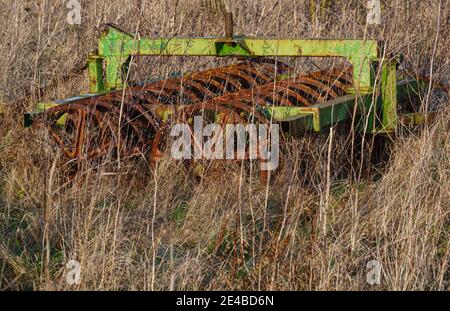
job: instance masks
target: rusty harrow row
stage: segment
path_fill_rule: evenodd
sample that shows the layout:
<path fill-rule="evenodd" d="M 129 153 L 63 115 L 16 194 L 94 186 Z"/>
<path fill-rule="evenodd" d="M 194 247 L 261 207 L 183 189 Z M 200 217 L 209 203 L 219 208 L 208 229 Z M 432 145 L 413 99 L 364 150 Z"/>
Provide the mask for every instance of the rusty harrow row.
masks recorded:
<path fill-rule="evenodd" d="M 309 106 L 344 95 L 347 87 L 351 86 L 351 76 L 348 71 L 325 71 L 290 77 L 277 81 L 276 77 L 289 71 L 289 67 L 282 63 L 264 59 L 257 62 L 250 62 L 193 73 L 179 78 L 168 79 L 128 88 L 125 92 L 117 91 L 56 106 L 40 114 L 33 122 L 33 127 L 45 127 L 56 145 L 60 148 L 68 161 L 99 158 L 108 154 L 113 154 L 122 156 L 143 155 L 146 159 L 154 160 L 160 157 L 163 152 L 161 147 L 168 129 L 175 122 L 189 122 L 194 115 L 208 112 L 215 115 L 214 121 L 222 124 L 255 122 L 267 123 L 271 121 L 260 108 L 268 105 L 287 106 Z M 58 123 L 64 114 L 65 118 L 62 128 Z M 168 116 L 163 111 L 171 111 Z"/>

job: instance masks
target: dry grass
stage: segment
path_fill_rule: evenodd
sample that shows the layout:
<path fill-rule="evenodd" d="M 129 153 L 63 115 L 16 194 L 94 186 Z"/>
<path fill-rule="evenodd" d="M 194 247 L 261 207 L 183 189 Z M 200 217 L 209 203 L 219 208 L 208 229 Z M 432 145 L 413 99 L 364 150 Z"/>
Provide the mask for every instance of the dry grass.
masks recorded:
<path fill-rule="evenodd" d="M 66 23 L 65 1 L 10 1 L 0 4 L 0 100 L 8 105 L 0 130 L 0 289 L 143 289 L 204 289 L 352 290 L 363 289 L 388 290 L 448 290 L 450 167 L 450 151 L 448 102 L 431 94 L 422 100 L 422 109 L 444 104 L 444 109 L 436 122 L 418 130 L 402 129 L 392 146 L 390 161 L 383 166 L 374 166 L 367 159 L 367 145 L 349 161 L 349 140 L 336 129 L 333 141 L 328 134 L 306 136 L 287 145 L 281 169 L 268 186 L 260 184 L 255 173 L 237 165 L 216 163 L 202 177 L 172 161 L 164 160 L 151 169 L 142 161 L 124 164 L 120 170 L 107 161 L 97 170 L 86 166 L 85 174 L 70 183 L 56 166 L 59 156 L 43 139 L 21 127 L 21 113 L 38 100 L 68 97 L 88 89 L 85 77 L 79 76 L 67 81 L 60 79 L 96 46 L 95 27 L 104 22 L 112 22 L 147 36 L 220 35 L 223 27 L 201 5 L 201 1 L 96 1 L 81 1 L 83 8 L 82 26 L 71 26 Z M 388 51 L 403 52 L 408 60 L 406 65 L 412 74 L 429 74 L 433 58 L 433 81 L 445 82 L 449 73 L 448 47 L 450 43 L 446 1 L 437 1 L 409 1 L 409 12 L 403 2 L 383 1 L 383 26 L 373 29 L 366 27 L 363 1 L 341 1 L 312 19 L 308 1 L 239 1 L 231 4 L 237 21 L 236 32 L 259 36 L 320 37 L 373 37 L 385 40 Z M 145 66 L 135 72 L 152 75 L 215 66 L 219 63 L 211 59 L 156 59 L 142 61 Z M 82 267 L 82 283 L 71 287 L 65 280 L 65 263 L 71 259 L 80 260 Z M 382 264 L 382 284 L 373 286 L 366 283 L 366 263 L 373 258 Z M 45 95 L 35 91 L 50 81 L 57 82 Z"/>

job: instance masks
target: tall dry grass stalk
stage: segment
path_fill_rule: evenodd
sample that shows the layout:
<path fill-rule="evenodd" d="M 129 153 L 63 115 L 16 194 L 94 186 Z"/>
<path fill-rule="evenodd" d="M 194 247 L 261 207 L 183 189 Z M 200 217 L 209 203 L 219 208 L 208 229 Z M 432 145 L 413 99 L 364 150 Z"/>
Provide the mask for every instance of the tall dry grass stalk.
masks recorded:
<path fill-rule="evenodd" d="M 370 142 L 362 146 L 338 127 L 326 132 L 294 140 L 284 147 L 281 168 L 268 185 L 259 183 L 256 169 L 236 164 L 213 163 L 205 172 L 199 173 L 167 159 L 152 168 L 144 161 L 123 161 L 118 170 L 116 161 L 87 166 L 73 181 L 69 181 L 57 164 L 61 156 L 47 143 L 46 138 L 21 127 L 21 113 L 40 100 L 66 97 L 84 92 L 89 88 L 83 74 L 62 80 L 65 74 L 84 61 L 88 52 L 95 48 L 98 26 L 107 21 L 147 36 L 202 36 L 223 34 L 222 24 L 211 18 L 201 1 L 96 1 L 82 1 L 82 25 L 73 27 L 66 23 L 67 9 L 63 0 L 10 1 L 0 4 L 0 100 L 8 105 L 0 126 L 0 289 L 137 289 L 141 290 L 188 289 L 354 290 L 359 289 L 392 290 L 448 290 L 450 161 L 448 100 L 434 95 L 433 84 L 420 105 L 429 109 L 444 107 L 436 122 L 420 129 L 401 128 L 391 147 L 389 162 L 377 167 L 367 160 Z M 254 36 L 375 38 L 384 40 L 387 51 L 406 54 L 408 73 L 415 75 L 433 73 L 433 83 L 448 82 L 449 11 L 444 1 L 408 1 L 410 10 L 400 1 L 383 1 L 383 25 L 372 29 L 365 24 L 365 8 L 361 1 L 338 1 L 322 8 L 322 13 L 308 1 L 238 1 L 229 4 L 236 18 L 235 32 Z M 151 59 L 135 59 L 130 80 L 153 76 L 163 76 L 172 71 L 186 72 L 220 65 L 230 60 L 155 57 Z M 382 264 L 382 284 L 371 286 L 366 281 L 366 263 L 374 258 Z M 81 262 L 81 284 L 69 285 L 66 281 L 66 264 L 71 258 Z M 326 61 L 289 60 L 298 71 L 327 65 Z M 51 88 L 44 94 L 37 90 L 50 84 Z"/>

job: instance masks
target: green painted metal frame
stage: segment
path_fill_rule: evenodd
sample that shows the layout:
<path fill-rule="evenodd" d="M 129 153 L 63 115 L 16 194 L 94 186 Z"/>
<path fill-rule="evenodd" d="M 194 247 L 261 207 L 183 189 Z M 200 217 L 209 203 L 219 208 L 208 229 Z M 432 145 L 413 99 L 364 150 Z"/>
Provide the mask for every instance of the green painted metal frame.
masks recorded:
<path fill-rule="evenodd" d="M 379 62 L 380 48 L 376 40 L 336 39 L 268 39 L 244 37 L 190 38 L 138 38 L 113 26 L 109 26 L 103 30 L 98 46 L 98 50 L 89 54 L 88 67 L 91 94 L 81 96 L 93 96 L 126 87 L 122 78 L 132 56 L 154 56 L 158 55 L 175 56 L 257 57 L 341 57 L 347 59 L 353 66 L 354 88 L 348 90 L 349 95 L 308 107 L 286 107 L 272 106 L 263 108 L 266 115 L 276 122 L 289 122 L 294 129 L 320 131 L 324 127 L 352 118 L 355 113 L 359 116 L 363 115 L 368 118 L 364 128 L 372 133 L 386 133 L 396 131 L 398 122 L 397 109 L 397 102 L 408 96 L 417 96 L 421 84 L 415 80 L 407 79 L 397 82 L 397 64 L 395 60 L 381 62 L 381 81 L 376 83 L 374 77 L 375 63 Z M 45 110 L 55 105 L 75 100 L 80 97 L 38 104 L 37 112 Z M 172 106 L 161 113 L 165 116 L 173 110 Z M 414 116 L 407 119 L 413 122 L 422 118 Z M 63 117 L 58 123 L 64 123 Z"/>
<path fill-rule="evenodd" d="M 392 132 L 396 131 L 398 119 L 397 114 L 397 62 L 393 60 L 394 61 L 389 61 L 382 65 L 381 78 L 382 115 L 382 131 L 388 132 Z"/>
<path fill-rule="evenodd" d="M 373 85 L 371 75 L 372 63 L 378 59 L 379 55 L 378 41 L 372 40 L 342 39 L 267 39 L 238 36 L 230 38 L 217 37 L 213 38 L 137 38 L 117 28 L 111 26 L 104 30 L 99 41 L 98 54 L 91 54 L 89 61 L 91 92 L 105 90 L 119 89 L 124 87 L 122 76 L 124 71 L 131 56 L 155 55 L 176 56 L 205 56 L 228 57 L 341 57 L 347 59 L 353 66 L 354 89 L 349 91 L 367 94 L 372 92 Z M 101 66 L 100 62 L 104 62 L 104 73 Z"/>
<path fill-rule="evenodd" d="M 402 101 L 417 96 L 425 87 L 425 83 L 412 79 L 406 79 L 396 82 L 396 77 L 392 74 L 396 72 L 396 65 L 387 69 L 388 82 L 392 83 L 394 79 L 395 84 L 386 83 L 388 95 L 380 96 L 353 94 L 341 97 L 309 107 L 267 107 L 266 111 L 273 121 L 293 123 L 298 130 L 302 131 L 307 130 L 319 132 L 325 127 L 335 124 L 342 121 L 351 119 L 355 112 L 355 117 L 364 115 L 369 118 L 366 128 L 369 133 L 382 133 L 395 132 L 398 120 L 396 108 L 398 101 Z M 417 113 L 402 115 L 404 123 L 415 124 L 423 123 L 424 118 L 423 114 Z M 381 114 L 379 117 L 381 125 L 380 127 L 373 128 L 371 123 L 375 120 L 370 120 L 372 114 L 374 114 L 373 118 L 378 117 L 377 112 Z"/>

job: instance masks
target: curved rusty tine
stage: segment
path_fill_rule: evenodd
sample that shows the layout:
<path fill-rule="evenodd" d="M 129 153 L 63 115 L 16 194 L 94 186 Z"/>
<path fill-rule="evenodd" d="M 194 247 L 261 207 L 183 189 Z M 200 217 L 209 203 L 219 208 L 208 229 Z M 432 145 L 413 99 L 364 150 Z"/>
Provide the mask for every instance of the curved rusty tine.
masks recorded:
<path fill-rule="evenodd" d="M 151 84 L 152 86 L 159 85 L 160 80 L 156 82 L 153 82 L 146 84 L 143 86 L 136 86 L 128 87 L 125 91 L 121 90 L 117 91 L 113 91 L 101 96 L 100 99 L 112 99 L 116 100 L 120 102 L 124 101 L 128 101 L 134 97 L 138 97 L 141 100 L 146 102 L 146 104 L 155 105 L 160 104 L 161 92 L 160 88 L 158 92 L 152 91 L 146 91 L 146 87 Z M 162 93 L 167 94 L 167 90 L 163 88 Z M 163 96 L 169 97 L 168 94 Z"/>
<path fill-rule="evenodd" d="M 154 110 L 151 109 L 156 107 L 153 107 L 147 108 L 144 106 L 139 104 L 132 107 L 139 113 L 138 117 L 143 116 L 148 122 L 155 130 L 159 128 L 160 126 L 160 121 L 154 114 Z"/>
<path fill-rule="evenodd" d="M 84 141 L 88 139 L 84 138 L 82 140 L 78 140 L 78 144 L 86 146 L 86 153 L 85 151 L 86 156 L 82 155 L 80 151 L 76 158 L 81 159 L 87 158 L 88 159 L 92 159 L 94 155 L 97 156 L 107 152 L 108 149 L 102 145 L 109 143 L 108 140 L 105 144 L 106 137 L 105 128 L 105 119 L 108 119 L 105 114 L 102 113 L 97 109 L 90 107 L 85 113 L 85 117 L 90 116 L 89 121 L 97 125 L 99 129 L 99 135 L 100 135 L 97 148 L 93 150 L 89 150 L 89 146 Z M 97 149 L 100 149 L 96 152 L 92 152 Z M 106 121 L 107 124 L 110 121 Z M 78 148 L 79 150 L 82 148 Z"/>
<path fill-rule="evenodd" d="M 271 80 L 275 76 L 274 71 L 275 67 L 272 65 L 275 63 L 267 59 L 262 59 L 258 60 L 252 59 L 249 61 L 231 65 L 217 68 L 210 69 L 205 71 L 192 73 L 186 76 L 186 78 L 195 78 L 199 76 L 199 75 L 204 76 L 214 75 L 216 73 L 220 71 L 226 74 L 237 69 L 247 71 L 245 72 L 250 72 L 261 79 L 263 81 Z M 282 67 L 277 67 L 277 73 L 278 73 L 286 68 L 290 68 L 286 65 L 282 63 Z M 257 69 L 260 67 L 266 69 L 270 68 L 269 72 L 270 74 L 265 73 Z M 233 85 L 238 89 L 241 87 L 237 85 Z M 243 78 L 248 81 L 248 78 L 244 77 Z"/>
<path fill-rule="evenodd" d="M 339 81 L 339 79 L 326 74 L 320 74 L 316 72 L 314 72 L 309 75 L 310 77 L 323 82 L 323 81 L 327 82 L 329 87 L 333 87 L 342 92 L 345 92 L 346 85 Z"/>
<path fill-rule="evenodd" d="M 224 85 L 225 87 L 225 85 L 215 80 L 210 77 L 196 77 L 191 80 L 203 85 L 203 86 L 207 88 L 212 92 L 214 92 L 213 91 L 211 87 L 212 84 L 213 88 L 217 90 L 217 93 L 213 93 L 216 95 L 215 96 L 221 95 L 226 91 Z"/>
<path fill-rule="evenodd" d="M 126 119 L 126 122 L 122 123 L 122 126 L 125 126 L 130 123 L 137 124 L 133 127 L 145 128 L 146 124 L 140 117 L 142 116 L 147 117 L 147 124 L 155 125 L 155 121 L 150 117 L 148 117 L 145 113 L 140 113 L 136 116 L 131 114 L 135 110 L 139 109 L 140 104 L 125 102 L 120 102 L 122 103 L 111 101 L 113 102 L 108 102 L 98 101 L 96 107 L 104 109 L 108 112 L 113 113 L 115 121 L 118 125 L 119 114 L 120 116 L 120 110 L 121 104 L 123 104 L 122 117 Z"/>
<path fill-rule="evenodd" d="M 221 71 L 223 73 L 229 76 L 238 78 L 238 80 L 241 80 L 245 81 L 248 85 L 250 87 L 257 85 L 258 85 L 257 80 L 243 70 L 242 70 L 238 67 L 236 68 L 228 68 Z M 242 82 L 240 81 L 241 83 L 242 86 Z"/>
<path fill-rule="evenodd" d="M 266 85 L 268 86 L 264 88 L 275 90 L 275 91 L 283 94 L 289 97 L 293 97 L 296 101 L 296 103 L 292 103 L 293 106 L 299 106 L 298 103 L 301 103 L 308 107 L 311 103 L 303 96 L 299 93 L 291 89 L 287 86 L 282 85 L 278 84 L 275 88 L 271 85 Z"/>
<path fill-rule="evenodd" d="M 66 157 L 71 158 L 75 158 L 82 159 L 82 152 L 83 144 L 85 140 L 85 133 L 86 119 L 88 112 L 94 108 L 90 106 L 71 103 L 53 107 L 52 111 L 47 111 L 44 113 L 60 116 L 59 112 L 66 113 L 70 115 L 75 113 L 79 116 L 74 119 L 77 121 L 75 125 L 75 137 L 74 148 L 71 149 L 63 139 L 56 131 L 56 127 L 55 123 L 59 118 L 57 117 L 53 119 L 51 123 L 47 120 L 43 121 L 47 123 L 46 127 L 51 136 L 60 147 L 64 153 Z"/>
<path fill-rule="evenodd" d="M 245 96 L 239 96 L 242 94 L 240 93 L 227 94 L 230 96 L 224 96 L 215 98 L 207 102 L 208 105 L 212 105 L 217 104 L 221 106 L 230 106 L 236 109 L 238 113 L 242 111 L 252 114 L 259 120 L 262 121 L 267 120 L 263 114 L 256 110 L 257 105 L 258 106 L 252 98 Z M 246 92 L 241 92 L 246 94 Z"/>
<path fill-rule="evenodd" d="M 324 96 L 322 94 L 324 93 L 331 96 L 332 98 L 336 98 L 337 94 L 332 90 L 330 86 L 328 86 L 321 82 L 306 76 L 300 76 L 295 79 L 296 81 L 305 85 L 308 85 L 313 86 L 317 88 L 318 92 L 320 91 L 320 97 L 322 97 L 323 98 L 318 100 L 325 100 Z"/>
<path fill-rule="evenodd" d="M 156 107 L 161 104 L 157 101 L 153 95 L 154 94 L 147 94 L 144 92 L 134 92 L 130 100 L 134 103 L 137 103 L 142 106 L 146 108 L 153 107 L 151 108 Z"/>
<path fill-rule="evenodd" d="M 181 83 L 185 88 L 187 86 L 193 88 L 197 90 L 199 94 L 200 94 L 203 96 L 202 100 L 209 97 L 214 97 L 215 95 L 211 90 L 200 83 L 192 79 L 187 79 L 183 80 L 182 78 Z"/>
<path fill-rule="evenodd" d="M 275 71 L 275 69 L 272 65 L 263 63 L 264 64 L 255 64 L 251 63 L 246 66 L 240 69 L 256 77 L 260 82 L 257 82 L 261 85 L 266 84 L 268 83 L 276 80 L 277 74 Z"/>
<path fill-rule="evenodd" d="M 91 159 L 101 155 L 107 152 L 111 146 L 115 146 L 114 145 L 113 141 L 112 143 L 108 134 L 107 136 L 107 132 L 105 127 L 105 123 L 108 123 L 108 127 L 110 121 L 106 114 L 101 113 L 100 111 L 96 109 L 94 113 L 96 117 L 97 121 L 97 124 L 100 129 L 99 132 L 99 139 L 97 148 L 88 152 L 88 158 Z"/>
<path fill-rule="evenodd" d="M 75 146 L 75 153 L 73 157 L 76 158 L 80 159 L 82 153 L 83 143 L 85 139 L 85 135 L 86 117 L 86 112 L 85 110 L 81 110 L 80 112 L 79 110 L 80 117 L 77 128 L 77 134 Z"/>
<path fill-rule="evenodd" d="M 296 102 L 292 102 L 291 98 L 292 97 L 288 96 L 288 93 L 282 90 L 278 89 L 279 90 L 272 90 L 266 94 L 260 92 L 260 96 L 264 97 L 265 100 L 270 101 L 272 105 L 281 106 L 293 106 L 297 103 Z M 294 93 L 296 92 L 291 92 Z"/>
<path fill-rule="evenodd" d="M 103 114 L 107 115 L 111 114 L 114 118 L 113 121 L 109 116 L 108 121 L 108 126 L 110 129 L 110 138 L 115 138 L 106 142 L 103 146 L 102 151 L 106 151 L 110 148 L 115 148 L 118 153 L 122 154 L 122 156 L 126 156 L 130 153 L 129 148 L 127 148 L 128 139 L 129 137 L 125 135 L 123 130 L 119 131 L 118 124 L 118 112 L 112 109 L 110 109 Z M 117 138 L 117 134 L 119 134 L 121 139 Z M 120 140 L 120 145 L 118 144 Z"/>
<path fill-rule="evenodd" d="M 207 83 L 215 81 L 211 76 L 215 75 L 225 80 L 231 84 L 237 89 L 242 89 L 242 84 L 238 79 L 237 84 L 233 84 L 233 81 L 237 79 L 233 75 L 245 81 L 251 85 L 265 83 L 273 79 L 273 78 L 266 74 L 262 72 L 257 70 L 251 63 L 239 63 L 241 64 L 233 65 L 229 66 L 215 69 L 204 72 L 195 73 L 190 75 L 189 79 L 200 80 Z M 218 88 L 223 87 L 223 83 L 218 86 L 217 82 L 213 85 Z M 258 82 L 251 74 L 260 79 L 263 82 Z M 216 74 L 220 72 L 224 75 Z M 206 79 L 207 76 L 210 79 Z M 230 80 L 231 77 L 234 80 Z"/>
<path fill-rule="evenodd" d="M 74 152 L 70 152 L 66 144 L 61 137 L 54 129 L 51 125 L 47 125 L 46 128 L 50 135 L 55 141 L 57 144 L 62 150 L 65 156 L 69 158 L 73 158 L 75 153 Z"/>
<path fill-rule="evenodd" d="M 259 78 L 262 82 L 258 84 L 263 84 L 271 81 L 276 79 L 277 74 L 283 73 L 287 69 L 292 69 L 282 62 L 281 71 L 279 67 L 275 68 L 275 63 L 273 62 L 261 61 L 257 61 L 253 60 L 245 63 L 241 63 L 234 66 L 239 69 L 250 73 Z"/>
<path fill-rule="evenodd" d="M 296 102 L 292 102 L 291 98 L 290 98 L 289 94 L 294 94 L 293 97 L 297 99 L 297 97 L 301 97 L 302 96 L 293 91 L 288 88 L 273 87 L 271 86 L 260 90 L 258 90 L 259 94 L 259 96 L 263 97 L 265 100 L 269 101 L 273 104 L 271 105 L 290 106 L 295 106 Z"/>
<path fill-rule="evenodd" d="M 110 129 L 109 134 L 110 135 L 105 137 L 110 139 L 108 140 L 106 140 L 105 144 L 100 144 L 103 146 L 103 150 L 106 151 L 110 148 L 112 149 L 115 148 L 120 149 L 118 148 L 117 147 L 117 142 L 120 140 L 117 138 L 117 134 L 119 133 L 118 128 L 116 124 L 116 122 L 112 122 L 111 118 L 109 116 L 108 112 L 104 113 L 100 113 L 103 115 L 103 121 L 105 121 L 106 119 L 106 124 L 109 128 Z M 105 126 L 104 122 L 103 122 L 103 126 Z M 120 133 L 121 137 L 123 133 Z M 125 140 L 125 137 L 123 137 L 123 140 Z"/>
<path fill-rule="evenodd" d="M 119 124 L 118 119 L 119 121 L 120 115 L 120 104 L 116 105 L 112 104 L 111 102 L 104 98 L 97 100 L 95 106 L 98 110 L 100 108 L 104 109 L 104 113 L 111 114 L 114 116 L 114 123 L 110 118 L 110 126 L 115 123 Z M 121 126 L 120 134 L 122 137 L 125 126 L 129 125 L 134 133 L 135 137 L 138 139 L 139 145 L 144 146 L 145 144 L 143 137 L 142 129 L 136 124 L 137 121 L 130 119 L 125 110 L 122 116 L 125 120 Z M 114 124 L 115 132 L 113 132 L 114 136 L 119 132 L 117 127 Z M 122 141 L 126 142 L 128 138 L 124 135 Z"/>
<path fill-rule="evenodd" d="M 183 88 L 180 82 L 181 81 L 166 80 L 166 81 L 162 86 L 150 84 L 146 85 L 144 88 L 145 91 L 155 92 L 158 93 L 163 94 L 169 97 L 174 96 L 172 93 L 177 92 L 179 96 L 186 94 L 191 100 L 196 101 L 200 100 L 202 99 L 198 97 L 198 95 L 191 91 Z"/>
<path fill-rule="evenodd" d="M 247 99 L 248 104 L 257 101 L 263 105 L 270 101 L 273 103 L 278 103 L 289 106 L 294 104 L 290 97 L 295 98 L 297 102 L 301 103 L 307 106 L 312 104 L 303 96 L 297 91 L 299 90 L 309 95 L 317 100 L 323 100 L 323 98 L 316 90 L 298 82 L 299 78 L 293 78 L 286 80 L 273 82 L 274 84 L 270 83 L 252 90 L 244 90 L 237 93 L 227 94 L 222 96 L 220 101 L 233 101 L 239 98 Z M 316 87 L 319 85 L 328 88 L 325 84 L 306 78 L 300 77 L 305 81 L 315 85 Z M 292 89 L 289 87 L 292 86 Z"/>
<path fill-rule="evenodd" d="M 228 93 L 235 92 L 241 90 L 243 87 L 240 80 L 230 75 L 224 74 L 220 72 L 214 72 L 216 73 L 206 76 L 209 80 L 216 81 L 222 85 L 221 90 L 222 88 L 222 93 Z M 198 79 L 197 75 L 194 79 Z"/>
<path fill-rule="evenodd" d="M 53 129 L 50 125 L 47 125 L 46 128 L 48 132 L 49 132 L 51 136 L 55 141 L 63 150 L 64 152 L 65 147 L 66 147 L 62 139 Z"/>
<path fill-rule="evenodd" d="M 64 114 L 69 110 L 84 109 L 89 106 L 76 103 L 68 103 L 66 104 L 58 105 L 50 108 L 43 112 L 39 115 L 35 122 L 33 122 L 33 125 L 38 125 L 40 122 L 45 123 L 52 123 L 57 121 Z"/>
<path fill-rule="evenodd" d="M 147 127 L 149 124 L 152 129 L 157 130 L 160 126 L 161 121 L 155 114 L 155 109 L 161 106 L 162 104 L 145 106 L 146 102 L 142 103 L 142 101 L 133 99 L 131 101 L 126 103 L 127 110 L 129 114 L 134 113 L 132 117 L 140 122 Z"/>
<path fill-rule="evenodd" d="M 165 80 L 163 84 L 157 83 L 150 83 L 143 85 L 145 86 L 140 87 L 140 91 L 144 92 L 148 94 L 150 93 L 154 94 L 157 98 L 158 100 L 162 97 L 166 97 L 170 98 L 179 94 L 173 95 L 173 93 L 177 91 L 175 90 L 179 87 L 177 82 Z"/>
<path fill-rule="evenodd" d="M 125 112 L 130 109 L 138 111 L 138 117 L 143 116 L 153 128 L 158 128 L 158 122 L 151 112 L 151 111 L 145 108 L 137 102 L 133 101 L 133 97 L 128 101 L 120 101 L 119 103 L 117 98 L 115 98 L 117 105 L 113 105 L 111 100 L 101 98 L 96 101 L 96 106 L 103 108 L 107 110 L 113 110 L 120 106 L 123 102 L 124 107 L 126 108 Z M 143 125 L 141 119 L 136 117 L 133 119 L 126 115 L 128 119 L 127 122 L 133 122 L 135 121 L 141 123 L 140 125 Z M 123 124 L 126 125 L 127 123 Z"/>
<path fill-rule="evenodd" d="M 331 77 L 333 77 L 339 80 L 344 82 L 344 84 L 352 85 L 353 83 L 353 77 L 351 69 L 352 67 L 350 66 L 343 70 L 336 69 L 334 70 L 325 71 L 324 74 L 326 74 Z"/>
<path fill-rule="evenodd" d="M 158 95 L 154 93 L 145 91 L 140 91 L 142 92 L 134 92 L 133 96 L 140 100 L 142 103 L 142 105 L 145 105 L 150 107 L 151 108 L 157 107 L 161 105 L 161 97 Z"/>
<path fill-rule="evenodd" d="M 102 113 L 96 109 L 87 110 L 90 114 L 86 113 L 86 119 L 89 115 L 89 120 L 86 124 L 92 124 L 98 128 L 98 139 L 89 139 L 91 135 L 83 135 L 86 136 L 82 141 L 77 142 L 85 147 L 85 151 L 82 155 L 80 151 L 77 157 L 79 159 L 91 159 L 95 156 L 105 153 L 108 149 L 104 149 L 105 139 L 106 138 L 104 125 L 105 121 L 105 116 L 102 117 Z"/>
<path fill-rule="evenodd" d="M 298 81 L 287 81 L 286 84 L 282 84 L 285 86 L 296 91 L 301 91 L 309 96 L 316 101 L 322 101 L 326 100 L 324 98 L 316 89 L 312 88 L 305 84 L 301 83 Z M 309 103 L 312 104 L 314 103 Z"/>
<path fill-rule="evenodd" d="M 236 90 L 238 90 L 242 88 L 242 86 L 239 82 L 227 75 L 217 70 L 215 70 L 210 72 L 204 72 L 206 73 L 200 72 L 191 74 L 190 78 L 192 79 L 205 78 L 212 79 L 217 81 L 223 85 L 224 90 L 228 84 L 232 85 Z"/>
<path fill-rule="evenodd" d="M 204 110 L 215 112 L 230 113 L 234 115 L 238 120 L 245 121 L 236 111 L 228 109 L 227 107 L 214 103 L 200 102 L 202 103 L 197 103 L 192 105 L 186 106 L 176 112 L 173 116 L 173 120 L 181 120 L 185 122 L 188 120 L 187 116 L 191 117 L 195 112 L 206 111 Z M 179 118 L 181 115 L 181 119 Z"/>
<path fill-rule="evenodd" d="M 293 81 L 281 81 L 284 83 L 280 84 L 277 84 L 277 86 L 290 89 L 292 92 L 297 94 L 299 95 L 295 98 L 298 98 L 300 102 L 304 104 L 306 106 L 308 106 L 313 105 L 312 104 L 309 99 L 303 96 L 303 94 L 309 95 L 310 98 L 318 101 L 322 99 L 322 98 L 318 92 L 313 89 L 309 87 Z"/>
<path fill-rule="evenodd" d="M 249 114 L 254 117 L 252 121 L 254 121 L 255 117 L 259 122 L 264 123 L 269 123 L 269 120 L 261 113 L 257 110 L 256 111 L 256 106 L 251 106 L 247 100 L 243 99 L 239 101 L 231 102 L 227 103 L 228 106 L 231 106 L 240 112 L 241 111 L 247 112 Z M 249 119 L 245 119 L 246 123 L 247 122 L 251 121 Z"/>
<path fill-rule="evenodd" d="M 241 62 L 241 63 L 227 65 L 225 66 L 212 68 L 201 71 L 190 72 L 190 73 L 185 75 L 183 78 L 188 78 L 193 75 L 199 74 L 203 74 L 208 75 L 215 72 L 237 67 L 243 64 L 247 64 L 245 62 Z"/>
<path fill-rule="evenodd" d="M 304 93 L 305 93 L 311 97 L 311 99 L 315 100 L 317 102 L 325 100 L 323 98 L 318 92 L 311 88 L 305 85 L 297 83 L 292 83 L 286 86 L 295 91 L 301 91 Z M 305 103 L 306 106 L 309 106 L 315 104 L 308 101 L 308 104 Z"/>
<path fill-rule="evenodd" d="M 138 117 L 144 117 L 151 126 L 152 128 L 156 129 L 159 127 L 159 123 L 157 119 L 154 116 L 151 110 L 147 109 L 138 102 L 138 101 L 132 99 L 128 102 L 123 102 L 127 109 L 127 112 L 130 113 L 130 109 L 135 111 L 139 115 L 133 117 L 132 121 L 136 120 L 137 121 L 141 123 L 141 125 L 145 125 L 146 124 L 140 120 L 142 119 Z"/>
<path fill-rule="evenodd" d="M 267 101 L 275 102 L 279 102 L 285 106 L 292 106 L 293 104 L 291 100 L 284 94 L 278 89 L 274 89 L 274 84 L 269 84 L 261 87 L 258 87 L 252 90 L 244 90 L 237 93 L 233 93 L 224 95 L 218 98 L 217 97 L 217 101 L 224 103 L 230 102 L 230 103 L 245 99 L 247 103 L 251 106 L 255 103 L 263 106 L 266 105 Z M 303 98 L 292 90 L 288 90 L 293 94 L 297 95 L 296 98 L 301 99 Z"/>
<path fill-rule="evenodd" d="M 122 123 L 121 126 L 120 132 L 123 130 L 126 125 L 130 125 L 130 126 L 133 130 L 141 146 L 145 146 L 145 141 L 143 137 L 143 133 L 142 128 L 141 130 L 137 124 L 136 126 L 136 121 L 131 119 L 126 113 L 122 113 L 122 118 L 124 118 L 126 122 Z M 117 122 L 119 120 L 120 116 L 120 111 L 119 107 L 113 105 L 109 107 L 109 112 L 114 114 L 116 118 Z M 98 103 L 101 104 L 103 103 Z"/>

